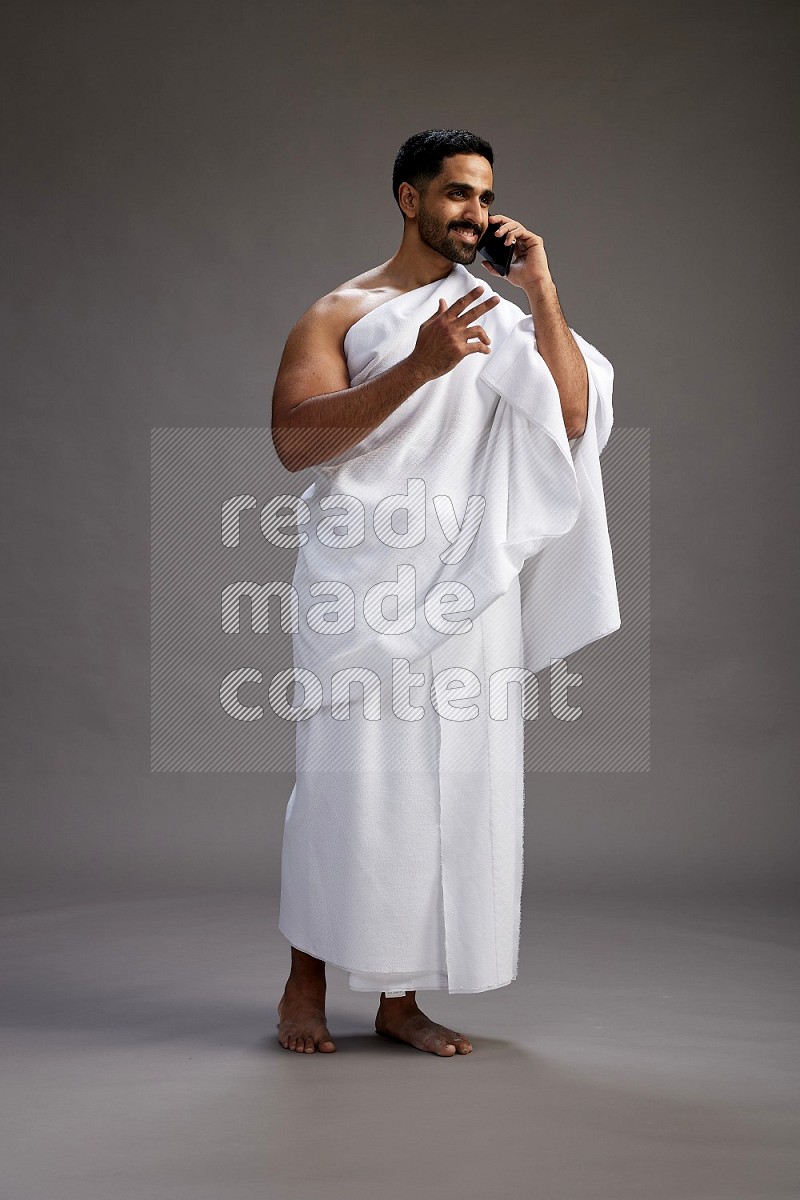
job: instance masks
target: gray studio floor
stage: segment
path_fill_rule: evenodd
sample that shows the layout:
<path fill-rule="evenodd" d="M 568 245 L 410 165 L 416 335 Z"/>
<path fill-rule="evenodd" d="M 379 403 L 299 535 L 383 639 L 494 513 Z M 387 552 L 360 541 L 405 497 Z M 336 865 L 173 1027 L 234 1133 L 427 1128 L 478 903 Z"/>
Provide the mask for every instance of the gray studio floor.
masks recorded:
<path fill-rule="evenodd" d="M 797 1050 L 797 913 L 766 902 L 634 902 L 526 897 L 521 976 L 511 987 L 473 997 L 419 994 L 431 1015 L 468 1033 L 476 1048 L 471 1056 L 440 1059 L 371 1035 L 373 1000 L 349 992 L 343 972 L 330 971 L 329 1016 L 339 1052 L 304 1056 L 283 1050 L 275 1039 L 275 1008 L 289 962 L 287 947 L 277 930 L 275 897 L 240 893 L 103 901 L 18 901 L 1 923 L 8 958 L 3 981 L 3 1198 L 18 1200 L 364 1200 L 535 1197 L 539 1200 L 776 1200 L 800 1195 Z"/>

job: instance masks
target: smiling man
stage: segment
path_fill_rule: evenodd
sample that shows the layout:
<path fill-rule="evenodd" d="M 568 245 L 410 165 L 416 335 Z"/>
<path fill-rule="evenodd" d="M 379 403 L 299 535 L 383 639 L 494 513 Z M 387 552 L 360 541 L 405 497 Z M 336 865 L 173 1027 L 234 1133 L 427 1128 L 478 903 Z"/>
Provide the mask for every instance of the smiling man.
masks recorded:
<path fill-rule="evenodd" d="M 351 989 L 379 993 L 376 1032 L 445 1058 L 473 1050 L 467 1035 L 431 1020 L 416 1004 L 417 989 L 472 993 L 508 985 L 517 975 L 522 870 L 523 722 L 531 710 L 527 680 L 535 671 L 620 627 L 598 458 L 611 430 L 612 366 L 565 323 L 542 238 L 515 218 L 494 212 L 493 152 L 488 142 L 464 130 L 427 130 L 406 140 L 395 160 L 391 189 L 404 221 L 400 247 L 386 262 L 347 281 L 309 307 L 288 335 L 273 394 L 272 430 L 277 453 L 289 472 L 310 468 L 314 479 L 302 501 L 323 516 L 355 496 L 370 512 L 417 489 L 452 541 L 472 520 L 466 556 L 448 558 L 408 520 L 401 530 L 390 520 L 355 540 L 329 515 L 326 538 L 301 545 L 295 576 L 297 592 L 357 597 L 343 636 L 311 613 L 294 635 L 295 667 L 324 681 L 345 680 L 346 696 L 330 681 L 323 713 L 297 722 L 297 780 L 287 807 L 283 844 L 280 928 L 291 945 L 292 967 L 279 1007 L 278 1039 L 285 1048 L 306 1053 L 336 1049 L 325 1019 L 326 962 L 347 970 Z M 487 279 L 498 272 L 483 261 L 484 285 L 470 273 L 480 237 L 491 223 L 498 238 L 515 249 L 507 281 L 526 295 L 530 315 L 493 291 Z M 384 590 L 403 576 L 450 609 L 451 623 L 426 621 L 421 610 L 384 612 Z M 477 702 L 499 678 L 520 681 L 518 706 L 501 703 L 499 721 Z M 398 662 L 413 687 L 429 688 L 433 705 L 392 705 Z M 362 686 L 362 709 L 354 717 L 348 701 L 352 681 Z"/>

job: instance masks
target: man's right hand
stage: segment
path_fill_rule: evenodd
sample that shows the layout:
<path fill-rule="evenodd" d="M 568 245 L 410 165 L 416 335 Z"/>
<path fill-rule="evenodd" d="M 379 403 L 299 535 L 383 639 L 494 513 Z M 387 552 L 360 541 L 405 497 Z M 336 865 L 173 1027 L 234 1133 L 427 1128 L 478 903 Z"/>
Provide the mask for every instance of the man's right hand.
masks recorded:
<path fill-rule="evenodd" d="M 491 340 L 482 327 L 471 322 L 498 304 L 502 297 L 495 295 L 469 309 L 469 305 L 484 291 L 483 287 L 479 285 L 455 301 L 449 308 L 440 297 L 437 311 L 421 325 L 415 347 L 407 360 L 424 379 L 431 380 L 440 377 L 451 370 L 468 354 L 477 352 L 490 354 Z"/>

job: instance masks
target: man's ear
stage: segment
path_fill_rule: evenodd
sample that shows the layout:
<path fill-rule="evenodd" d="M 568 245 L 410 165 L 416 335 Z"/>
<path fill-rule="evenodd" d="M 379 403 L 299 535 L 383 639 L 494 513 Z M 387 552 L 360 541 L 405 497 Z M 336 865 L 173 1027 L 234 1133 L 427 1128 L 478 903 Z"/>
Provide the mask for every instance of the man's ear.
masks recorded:
<path fill-rule="evenodd" d="M 405 216 L 416 216 L 417 206 L 417 194 L 412 186 L 404 183 L 401 186 L 398 193 L 400 201 L 401 210 Z"/>

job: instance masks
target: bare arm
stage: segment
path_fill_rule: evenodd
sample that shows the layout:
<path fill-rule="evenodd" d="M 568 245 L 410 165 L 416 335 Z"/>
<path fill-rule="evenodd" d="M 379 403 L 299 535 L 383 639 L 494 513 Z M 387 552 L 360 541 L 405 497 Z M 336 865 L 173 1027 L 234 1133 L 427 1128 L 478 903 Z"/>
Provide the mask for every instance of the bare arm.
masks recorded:
<path fill-rule="evenodd" d="M 505 245 L 516 244 L 515 256 L 507 276 L 509 282 L 523 289 L 529 300 L 535 328 L 537 346 L 557 386 L 566 431 L 569 438 L 581 436 L 585 429 L 588 416 L 589 379 L 585 360 L 565 320 L 551 274 L 542 238 L 512 218 L 501 214 L 493 214 L 488 218 L 496 236 L 502 235 Z M 492 275 L 499 274 L 493 266 L 483 263 Z"/>
<path fill-rule="evenodd" d="M 531 308 L 535 329 L 537 347 L 550 370 L 559 392 L 566 431 L 569 438 L 580 436 L 585 430 L 588 413 L 588 375 L 585 361 L 563 315 L 554 282 L 549 279 L 525 288 Z"/>
<path fill-rule="evenodd" d="M 482 327 L 469 323 L 500 300 L 495 296 L 464 313 L 467 306 L 482 290 L 475 289 L 443 310 L 441 300 L 438 312 L 422 324 L 413 353 L 378 376 L 351 387 L 343 346 L 344 335 L 352 317 L 352 308 L 339 294 L 325 297 L 310 308 L 290 332 L 279 367 L 272 402 L 272 437 L 279 459 L 292 472 L 328 460 L 357 443 L 380 424 L 422 384 L 448 371 L 467 354 L 478 351 L 489 353 L 489 339 Z"/>
<path fill-rule="evenodd" d="M 348 321 L 346 305 L 339 296 L 331 296 L 317 302 L 297 323 L 289 335 L 279 367 L 272 401 L 272 435 L 277 454 L 288 471 L 296 471 L 331 458 L 354 445 L 375 428 L 425 381 L 407 358 L 367 382 L 351 387 L 343 347 L 343 340 Z"/>

